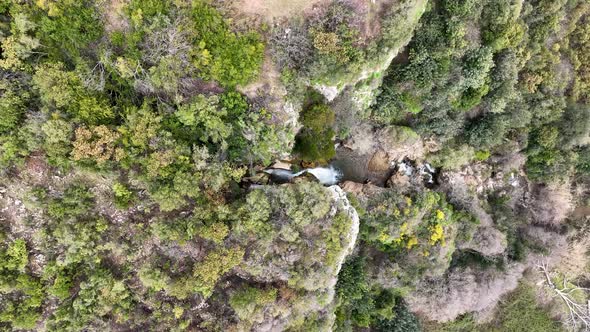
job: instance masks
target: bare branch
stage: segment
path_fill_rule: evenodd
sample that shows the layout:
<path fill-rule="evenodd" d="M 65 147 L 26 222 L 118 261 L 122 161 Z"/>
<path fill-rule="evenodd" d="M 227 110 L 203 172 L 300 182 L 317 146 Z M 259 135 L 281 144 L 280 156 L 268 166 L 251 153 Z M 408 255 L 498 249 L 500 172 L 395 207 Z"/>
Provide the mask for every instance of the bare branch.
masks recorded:
<path fill-rule="evenodd" d="M 549 270 L 547 262 L 541 262 L 536 265 L 539 270 L 545 277 L 545 283 L 553 292 L 553 294 L 563 302 L 567 308 L 569 318 L 565 323 L 570 327 L 572 331 L 576 331 L 580 329 L 583 331 L 590 331 L 590 300 L 586 303 L 578 303 L 576 299 L 572 297 L 572 293 L 576 291 L 581 291 L 588 292 L 588 289 L 576 286 L 577 285 L 568 286 L 569 282 L 565 276 L 563 276 L 562 287 L 560 288 L 556 286 L 551 277 L 551 273 Z"/>

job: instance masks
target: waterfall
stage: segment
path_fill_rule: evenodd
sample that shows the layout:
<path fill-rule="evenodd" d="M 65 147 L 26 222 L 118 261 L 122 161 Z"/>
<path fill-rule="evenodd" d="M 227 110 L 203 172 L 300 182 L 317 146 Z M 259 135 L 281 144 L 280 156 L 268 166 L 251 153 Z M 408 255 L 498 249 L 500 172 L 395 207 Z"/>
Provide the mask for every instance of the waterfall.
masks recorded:
<path fill-rule="evenodd" d="M 340 171 L 331 166 L 327 168 L 325 167 L 320 167 L 308 169 L 295 173 L 289 170 L 283 169 L 267 169 L 263 171 L 269 174 L 273 177 L 275 181 L 284 182 L 288 182 L 292 180 L 292 179 L 305 173 L 312 174 L 321 184 L 329 186 L 336 184 L 340 181 L 342 175 Z"/>
<path fill-rule="evenodd" d="M 340 172 L 331 166 L 328 168 L 315 168 L 304 170 L 311 174 L 319 180 L 319 182 L 325 185 L 334 185 L 338 183 L 342 176 Z"/>

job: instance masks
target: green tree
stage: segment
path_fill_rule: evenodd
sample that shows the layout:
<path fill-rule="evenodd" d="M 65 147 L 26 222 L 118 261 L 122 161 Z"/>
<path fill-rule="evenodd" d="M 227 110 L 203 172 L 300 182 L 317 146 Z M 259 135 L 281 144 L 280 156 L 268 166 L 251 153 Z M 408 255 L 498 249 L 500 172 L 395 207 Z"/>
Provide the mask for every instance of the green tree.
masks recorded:
<path fill-rule="evenodd" d="M 29 93 L 25 87 L 19 85 L 6 80 L 0 80 L 0 91 L 1 95 L 0 100 L 0 134 L 7 132 L 16 128 L 21 122 L 24 116 L 27 104 L 26 104 L 29 97 Z"/>
<path fill-rule="evenodd" d="M 226 86 L 232 87 L 239 84 L 246 84 L 258 75 L 263 59 L 264 46 L 259 35 L 253 32 L 243 34 L 232 32 L 219 12 L 200 0 L 193 4 L 192 13 L 194 25 L 194 50 L 192 54 L 193 63 L 203 78 L 215 80 Z"/>
<path fill-rule="evenodd" d="M 335 156 L 335 149 L 333 140 L 335 133 L 332 127 L 334 123 L 335 115 L 332 109 L 323 104 L 317 104 L 303 111 L 300 117 L 300 121 L 304 126 L 296 137 L 294 151 L 300 155 L 303 160 L 308 161 L 312 161 L 327 162 Z"/>

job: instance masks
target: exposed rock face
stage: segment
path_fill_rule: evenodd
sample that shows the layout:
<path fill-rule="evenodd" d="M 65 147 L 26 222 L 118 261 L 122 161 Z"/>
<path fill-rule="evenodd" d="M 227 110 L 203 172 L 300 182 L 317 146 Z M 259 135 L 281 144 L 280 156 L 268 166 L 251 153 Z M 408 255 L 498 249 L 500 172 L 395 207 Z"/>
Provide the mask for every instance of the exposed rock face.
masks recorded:
<path fill-rule="evenodd" d="M 374 172 L 382 172 L 387 171 L 390 167 L 388 154 L 384 151 L 382 150 L 378 150 L 372 157 L 369 162 L 368 167 L 369 171 Z"/>
<path fill-rule="evenodd" d="M 491 172 L 484 166 L 481 170 L 475 171 L 470 168 L 462 171 L 452 172 L 444 172 L 441 176 L 441 188 L 447 193 L 450 200 L 453 204 L 470 212 L 478 219 L 480 223 L 471 240 L 465 243 L 458 243 L 458 249 L 468 249 L 476 251 L 485 256 L 492 256 L 502 254 L 505 250 L 507 245 L 506 236 L 494 227 L 494 223 L 491 216 L 483 209 L 481 201 L 475 193 L 482 186 L 486 185 L 493 186 L 493 184 L 485 184 L 481 174 Z"/>
<path fill-rule="evenodd" d="M 289 163 L 277 160 L 270 168 L 278 169 L 291 170 L 291 164 Z"/>
<path fill-rule="evenodd" d="M 385 188 L 384 188 L 369 184 L 363 184 L 355 182 L 349 181 L 345 181 L 342 185 L 342 189 L 346 192 L 354 194 L 357 198 L 362 199 L 369 196 L 376 195 L 386 190 Z"/>
<path fill-rule="evenodd" d="M 339 90 L 337 86 L 336 86 L 315 85 L 314 88 L 325 97 L 328 102 L 330 102 L 334 100 L 338 95 L 341 91 L 342 90 Z"/>
<path fill-rule="evenodd" d="M 485 256 L 494 256 L 502 254 L 506 249 L 507 245 L 506 236 L 494 227 L 486 226 L 479 226 L 473 236 L 472 240 L 466 243 L 457 244 L 459 249 L 469 249 L 477 252 Z"/>
<path fill-rule="evenodd" d="M 424 145 L 421 138 L 417 134 L 407 127 L 395 126 L 390 126 L 379 130 L 375 134 L 375 138 L 379 145 L 388 155 L 390 163 L 395 162 L 400 162 L 406 158 L 412 160 L 423 160 L 425 152 Z"/>
<path fill-rule="evenodd" d="M 472 268 L 463 268 L 450 271 L 442 278 L 431 278 L 423 281 L 417 286 L 417 290 L 407 299 L 412 310 L 429 320 L 444 322 L 451 321 L 463 314 L 472 312 L 484 315 L 489 314 L 496 305 L 502 296 L 514 290 L 527 271 L 535 272 L 537 264 L 541 261 L 546 262 L 550 268 L 559 264 L 564 259 L 563 255 L 569 250 L 566 236 L 548 230 L 544 228 L 530 225 L 523 231 L 529 240 L 536 242 L 538 246 L 548 249 L 552 253 L 548 256 L 537 254 L 530 254 L 525 261 L 511 263 L 501 271 L 493 268 L 486 269 Z M 543 279 L 543 277 L 532 273 L 530 277 Z M 487 319 L 481 316 L 477 319 Z"/>
<path fill-rule="evenodd" d="M 337 260 L 337 269 L 336 275 L 338 274 L 347 256 L 353 253 L 359 232 L 360 226 L 360 221 L 359 216 L 355 208 L 351 204 L 346 195 L 346 192 L 339 186 L 335 185 L 328 188 L 328 189 L 332 194 L 335 204 L 333 213 L 340 211 L 346 214 L 351 219 L 350 231 L 344 236 L 346 237 L 345 242 L 347 245 L 344 251 L 342 251 L 340 256 Z M 336 279 L 335 278 L 334 284 L 335 286 Z"/>
<path fill-rule="evenodd" d="M 360 155 L 368 154 L 373 156 L 372 159 L 387 160 L 388 165 L 396 162 L 400 162 L 405 158 L 413 160 L 423 160 L 426 151 L 421 138 L 409 128 L 400 126 L 390 126 L 386 128 L 375 130 L 369 125 L 364 124 L 354 128 L 349 139 L 342 144 Z"/>
<path fill-rule="evenodd" d="M 343 142 L 344 147 L 349 149 L 355 152 L 360 155 L 367 154 L 374 152 L 375 146 L 374 131 L 371 125 L 367 124 L 361 124 L 353 128 L 350 136 L 347 140 Z"/>
<path fill-rule="evenodd" d="M 515 264 L 508 267 L 501 273 L 492 269 L 483 271 L 479 271 L 468 268 L 454 271 L 441 278 L 426 279 L 417 286 L 417 291 L 411 294 L 407 299 L 409 305 L 412 311 L 430 320 L 445 322 L 456 319 L 459 315 L 470 312 L 479 312 L 494 306 L 503 295 L 508 293 L 516 288 L 527 266 L 523 264 Z"/>

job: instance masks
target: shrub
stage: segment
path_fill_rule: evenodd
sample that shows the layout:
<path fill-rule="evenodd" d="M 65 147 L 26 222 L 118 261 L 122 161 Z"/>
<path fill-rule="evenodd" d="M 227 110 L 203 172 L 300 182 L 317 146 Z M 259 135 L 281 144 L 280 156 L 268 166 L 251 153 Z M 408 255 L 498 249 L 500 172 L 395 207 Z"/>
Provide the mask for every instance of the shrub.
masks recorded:
<path fill-rule="evenodd" d="M 71 300 L 62 302 L 58 308 L 54 311 L 48 321 L 48 329 L 65 331 L 70 330 L 82 330 L 87 329 L 94 321 L 108 317 L 117 322 L 122 322 L 125 316 L 127 317 L 132 301 L 130 290 L 123 281 L 113 277 L 112 273 L 101 268 L 94 269 L 79 285 L 79 290 Z"/>
<path fill-rule="evenodd" d="M 37 280 L 25 274 L 21 274 L 16 277 L 14 290 L 19 295 L 3 301 L 3 305 L 0 314 L 0 322 L 7 322 L 11 324 L 13 328 L 19 330 L 23 329 L 27 330 L 31 330 L 35 328 L 37 321 L 41 319 L 41 313 L 39 309 L 42 303 L 43 295 L 43 291 L 41 283 Z M 0 293 L 5 292 L 0 289 Z"/>
<path fill-rule="evenodd" d="M 2 253 L 0 252 L 2 259 L 2 263 L 0 263 L 0 271 L 5 270 L 16 272 L 24 273 L 25 268 L 28 263 L 28 254 L 25 241 L 22 239 L 17 239 L 10 244 L 7 249 L 6 252 Z"/>
<path fill-rule="evenodd" d="M 304 73 L 307 68 L 313 59 L 314 48 L 312 42 L 308 36 L 308 32 L 303 24 L 294 23 L 286 28 L 279 28 L 273 32 L 270 42 L 272 53 L 275 60 L 280 68 L 286 68 Z"/>
<path fill-rule="evenodd" d="M 112 188 L 114 195 L 115 201 L 115 205 L 119 208 L 124 209 L 129 207 L 134 198 L 134 193 L 130 190 L 122 183 L 117 182 L 113 184 Z"/>
<path fill-rule="evenodd" d="M 409 114 L 419 114 L 422 110 L 422 106 L 419 99 L 408 92 L 399 92 L 395 91 L 395 88 L 385 85 L 377 98 L 377 101 L 373 107 L 372 117 L 380 123 L 389 124 L 403 121 L 405 116 Z"/>
<path fill-rule="evenodd" d="M 536 302 L 534 290 L 531 286 L 522 283 L 516 290 L 505 297 L 504 302 L 500 305 L 495 319 L 491 324 L 491 329 L 499 328 L 506 331 L 522 332 L 529 331 L 537 331 L 541 332 L 546 331 L 563 331 L 562 325 L 552 319 L 548 312 L 542 309 Z"/>
<path fill-rule="evenodd" d="M 193 289 L 207 297 L 211 295 L 216 283 L 224 274 L 228 272 L 236 266 L 240 264 L 244 255 L 244 250 L 239 248 L 232 248 L 227 250 L 223 249 L 210 252 L 203 261 L 196 263 L 193 272 L 194 282 L 195 288 Z"/>
<path fill-rule="evenodd" d="M 196 234 L 200 237 L 205 239 L 210 240 L 217 244 L 221 244 L 225 238 L 229 235 L 230 231 L 229 227 L 222 222 L 214 222 L 210 224 L 205 224 L 201 226 L 197 227 Z"/>
<path fill-rule="evenodd" d="M 93 124 L 106 123 L 113 119 L 114 113 L 108 101 L 105 96 L 99 93 L 89 91 L 83 84 L 80 78 L 76 72 L 67 71 L 62 63 L 47 63 L 38 67 L 33 78 L 33 83 L 39 93 L 42 102 L 48 107 L 52 109 L 64 110 L 71 116 L 88 124 Z"/>
<path fill-rule="evenodd" d="M 277 289 L 272 288 L 267 290 L 254 287 L 247 286 L 241 289 L 240 289 L 230 296 L 229 303 L 241 320 L 250 321 L 255 321 L 256 317 L 264 307 L 275 302 L 277 295 Z"/>
<path fill-rule="evenodd" d="M 47 154 L 49 163 L 56 166 L 63 166 L 67 165 L 68 156 L 71 150 L 71 137 L 73 132 L 72 125 L 63 119 L 56 118 L 49 120 L 42 125 L 41 129 L 44 135 L 44 142 L 43 147 Z"/>
<path fill-rule="evenodd" d="M 1 43 L 2 49 L 2 59 L 0 59 L 0 68 L 7 70 L 13 69 L 16 70 L 25 70 L 30 68 L 23 62 L 33 55 L 35 50 L 40 46 L 39 40 L 32 35 L 36 26 L 29 16 L 22 12 L 12 14 L 14 20 L 11 29 L 11 35 L 4 37 Z"/>
<path fill-rule="evenodd" d="M 48 204 L 48 214 L 55 218 L 61 219 L 71 217 L 77 217 L 89 212 L 94 205 L 94 194 L 90 191 L 88 187 L 82 184 L 75 184 L 64 190 L 63 197 L 54 199 Z"/>
<path fill-rule="evenodd" d="M 313 40 L 313 44 L 320 54 L 327 55 L 334 55 L 340 51 L 339 45 L 340 41 L 338 35 L 332 32 L 327 33 L 323 32 L 316 32 Z"/>
<path fill-rule="evenodd" d="M 468 164 L 476 157 L 475 150 L 471 147 L 467 145 L 463 145 L 454 148 L 448 146 L 437 152 L 429 157 L 431 164 L 436 167 L 440 167 L 444 169 L 455 170 L 460 168 Z"/>
<path fill-rule="evenodd" d="M 159 291 L 164 290 L 168 286 L 170 282 L 170 278 L 164 273 L 160 270 L 152 266 L 147 266 L 140 269 L 138 275 L 140 280 L 144 287 L 155 291 Z"/>
<path fill-rule="evenodd" d="M 184 126 L 195 128 L 199 139 L 203 142 L 210 142 L 221 145 L 232 133 L 232 127 L 226 120 L 227 110 L 218 110 L 219 99 L 215 96 L 209 97 L 202 95 L 198 95 L 191 103 L 187 104 L 181 105 L 175 115 Z"/>
<path fill-rule="evenodd" d="M 409 309 L 403 299 L 397 297 L 396 303 L 393 309 L 393 318 L 386 319 L 386 318 L 379 319 L 374 325 L 374 330 L 378 332 L 416 332 L 423 331 L 419 320 Z"/>

